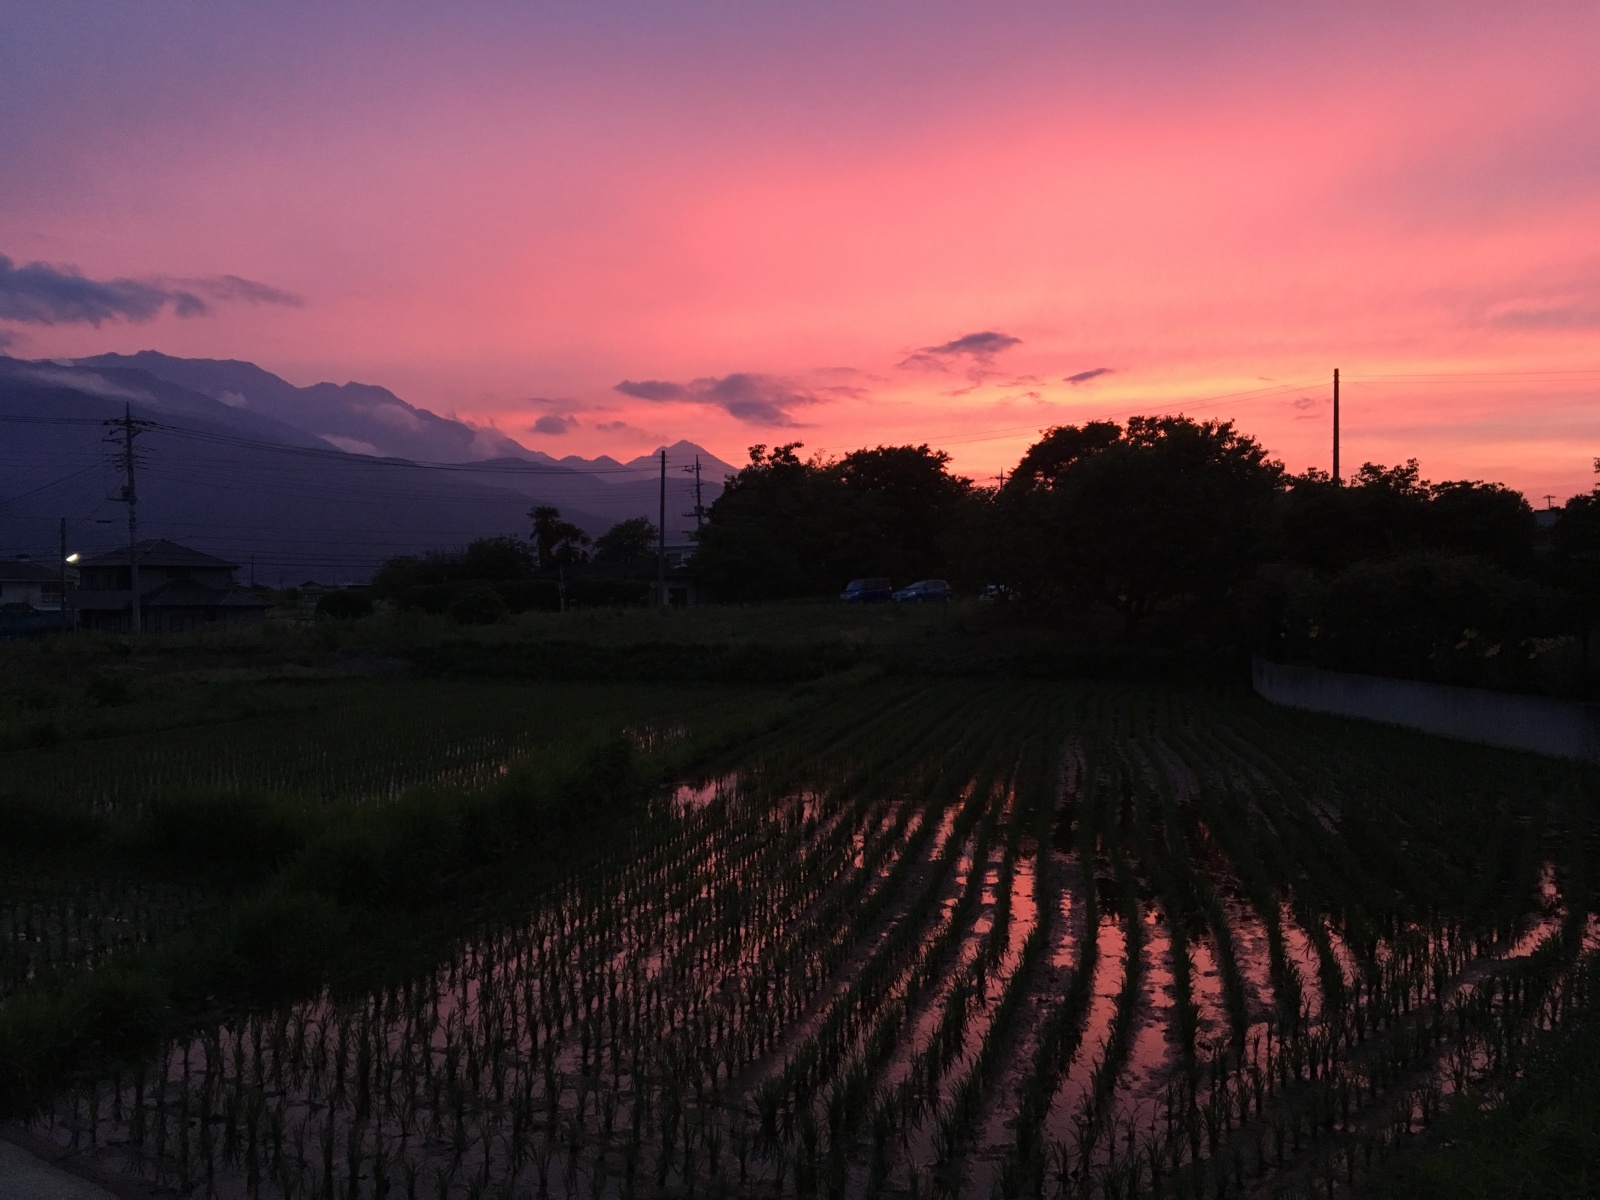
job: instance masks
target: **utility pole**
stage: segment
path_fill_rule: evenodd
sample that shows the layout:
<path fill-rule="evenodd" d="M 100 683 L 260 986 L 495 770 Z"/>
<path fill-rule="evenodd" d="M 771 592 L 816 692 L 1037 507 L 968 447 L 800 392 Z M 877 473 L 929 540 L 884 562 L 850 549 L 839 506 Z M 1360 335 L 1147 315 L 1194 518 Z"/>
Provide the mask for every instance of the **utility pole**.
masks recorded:
<path fill-rule="evenodd" d="M 120 499 L 128 505 L 128 538 L 130 581 L 130 633 L 142 633 L 142 615 L 138 568 L 137 498 L 135 474 L 136 458 L 133 440 L 152 426 L 152 422 L 131 417 L 131 406 L 125 405 L 125 417 L 105 422 L 115 430 L 106 440 L 121 443 L 121 464 L 125 479 Z"/>
<path fill-rule="evenodd" d="M 1332 475 L 1335 486 L 1342 483 L 1340 464 L 1340 372 L 1336 367 L 1333 374 L 1333 408 L 1332 431 Z"/>
<path fill-rule="evenodd" d="M 66 604 L 67 582 L 67 519 L 63 516 L 60 520 L 59 542 L 60 562 L 59 572 L 60 580 L 60 624 L 63 635 L 68 631 L 68 609 Z"/>
<path fill-rule="evenodd" d="M 668 606 L 668 600 L 666 588 L 665 521 L 667 452 L 664 447 L 660 452 L 658 548 L 658 598 L 661 610 L 665 612 Z"/>
<path fill-rule="evenodd" d="M 685 473 L 692 473 L 695 478 L 695 503 L 692 515 L 696 518 L 696 538 L 703 529 L 704 508 L 702 500 L 701 464 L 697 453 L 693 467 L 685 466 L 683 469 Z"/>

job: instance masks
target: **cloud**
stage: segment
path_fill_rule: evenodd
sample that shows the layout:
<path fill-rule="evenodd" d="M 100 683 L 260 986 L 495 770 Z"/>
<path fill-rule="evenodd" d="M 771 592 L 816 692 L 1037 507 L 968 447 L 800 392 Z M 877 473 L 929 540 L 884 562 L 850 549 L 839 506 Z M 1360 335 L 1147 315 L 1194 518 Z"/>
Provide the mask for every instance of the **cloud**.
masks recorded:
<path fill-rule="evenodd" d="M 645 432 L 624 421 L 619 420 L 598 423 L 594 426 L 599 432 L 610 433 L 630 432 L 639 433 Z"/>
<path fill-rule="evenodd" d="M 348 453 L 377 457 L 384 457 L 383 452 L 377 447 L 371 443 L 352 438 L 328 434 L 319 435 L 322 440 Z"/>
<path fill-rule="evenodd" d="M 578 424 L 574 416 L 551 413 L 538 417 L 530 427 L 530 432 L 547 435 L 562 435 Z"/>
<path fill-rule="evenodd" d="M 735 373 L 720 377 L 701 377 L 685 384 L 662 380 L 624 381 L 615 386 L 616 391 L 635 398 L 658 403 L 681 403 L 705 405 L 719 408 L 745 424 L 769 427 L 788 427 L 797 425 L 789 410 L 820 402 L 821 398 L 817 393 L 781 377 L 750 373 Z"/>
<path fill-rule="evenodd" d="M 408 408 L 398 404 L 380 403 L 367 410 L 367 415 L 377 423 L 406 432 L 420 432 L 423 428 L 423 423 L 420 417 Z"/>
<path fill-rule="evenodd" d="M 1021 343 L 1021 339 L 998 331 L 987 330 L 961 336 L 944 343 L 922 347 L 912 352 L 897 365 L 902 369 L 950 371 L 954 364 L 965 362 L 967 377 L 976 384 L 994 374 L 993 361 L 996 355 Z"/>
<path fill-rule="evenodd" d="M 1292 407 L 1297 411 L 1295 420 L 1308 420 L 1319 419 L 1321 415 L 1319 411 L 1324 405 L 1330 403 L 1329 399 L 1307 396 L 1302 396 L 1292 400 Z"/>
<path fill-rule="evenodd" d="M 1600 327 L 1600 305 L 1570 304 L 1541 307 L 1514 309 L 1503 312 L 1491 319 L 1492 324 L 1508 328 L 1540 330 L 1585 329 Z"/>
<path fill-rule="evenodd" d="M 153 398 L 143 389 L 131 388 L 95 373 L 81 370 L 49 368 L 45 367 L 26 372 L 29 377 L 51 386 L 62 386 L 78 391 L 115 399 L 149 401 Z"/>
<path fill-rule="evenodd" d="M 6 330 L 0 329 L 0 351 L 4 351 L 15 344 L 19 339 L 18 334 Z"/>
<path fill-rule="evenodd" d="M 274 287 L 230 275 L 206 279 L 131 279 L 93 280 L 71 267 L 56 267 L 39 261 L 19 266 L 9 258 L 0 254 L 0 319 L 35 324 L 88 324 L 97 327 L 108 320 L 148 321 L 169 308 L 176 316 L 189 317 L 208 314 L 211 302 L 239 301 L 299 306 L 301 299 Z"/>
<path fill-rule="evenodd" d="M 1113 373 L 1113 369 L 1104 367 L 1097 367 L 1065 377 L 1064 381 L 1075 386 L 1084 384 L 1104 375 Z"/>

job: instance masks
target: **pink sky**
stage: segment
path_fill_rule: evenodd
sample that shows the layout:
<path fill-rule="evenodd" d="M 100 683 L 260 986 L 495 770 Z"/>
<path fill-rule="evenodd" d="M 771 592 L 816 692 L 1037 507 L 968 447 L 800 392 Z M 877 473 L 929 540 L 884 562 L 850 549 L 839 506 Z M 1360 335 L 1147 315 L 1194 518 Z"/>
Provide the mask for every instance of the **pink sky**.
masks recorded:
<path fill-rule="evenodd" d="M 255 361 L 297 383 L 353 379 L 387 385 L 413 403 L 488 423 L 549 452 L 629 455 L 687 436 L 737 463 L 750 443 L 796 440 L 835 452 L 878 442 L 935 441 L 979 477 L 1007 468 L 1043 426 L 1097 416 L 1175 410 L 1234 418 L 1295 469 L 1327 464 L 1327 377 L 1343 368 L 1346 464 L 1419 457 L 1429 478 L 1497 477 L 1541 499 L 1588 489 L 1600 437 L 1600 10 L 1591 5 L 1310 6 L 594 4 L 555 6 L 9 6 L 0 10 L 0 256 L 73 268 L 94 279 L 198 280 L 237 275 L 301 297 L 300 306 L 219 299 L 206 315 L 56 324 L 0 320 L 12 354 L 38 357 L 141 350 Z M 549 414 L 575 419 L 563 436 L 530 433 Z"/>

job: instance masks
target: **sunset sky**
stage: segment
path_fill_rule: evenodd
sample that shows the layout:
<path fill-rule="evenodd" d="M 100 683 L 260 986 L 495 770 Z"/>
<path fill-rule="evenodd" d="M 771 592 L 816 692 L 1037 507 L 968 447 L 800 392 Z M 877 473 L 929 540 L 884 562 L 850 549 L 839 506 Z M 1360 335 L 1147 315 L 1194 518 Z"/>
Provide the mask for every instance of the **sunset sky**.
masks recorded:
<path fill-rule="evenodd" d="M 142 350 L 253 361 L 298 383 L 356 380 L 386 385 L 413 403 L 488 424 L 547 452 L 630 456 L 685 436 L 738 463 L 750 443 L 796 441 L 834 452 L 877 442 L 933 441 L 980 478 L 1007 468 L 1043 426 L 1099 416 L 1166 410 L 1235 418 L 1294 469 L 1328 465 L 1328 377 L 1344 370 L 1345 463 L 1419 458 L 1428 478 L 1502 478 L 1541 504 L 1590 487 L 1600 427 L 1600 5 L 707 3 L 81 5 L 11 2 L 0 5 L 0 332 L 10 355 L 49 357 Z M 110 285 L 83 304 L 72 275 Z"/>

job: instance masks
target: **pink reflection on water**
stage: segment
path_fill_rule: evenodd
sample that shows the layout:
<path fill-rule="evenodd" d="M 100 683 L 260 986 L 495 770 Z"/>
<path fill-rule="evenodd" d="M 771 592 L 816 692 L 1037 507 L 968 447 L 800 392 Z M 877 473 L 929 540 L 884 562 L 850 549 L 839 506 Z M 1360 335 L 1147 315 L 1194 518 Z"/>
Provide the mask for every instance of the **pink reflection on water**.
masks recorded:
<path fill-rule="evenodd" d="M 1170 931 L 1157 907 L 1152 904 L 1141 909 L 1144 931 L 1142 989 L 1135 1016 L 1126 1065 L 1116 1101 L 1116 1114 L 1124 1119 L 1133 1114 L 1147 1115 L 1155 1101 L 1161 1096 L 1177 1060 L 1178 1050 L 1174 1020 L 1175 998 L 1171 956 L 1173 952 Z"/>
<path fill-rule="evenodd" d="M 739 772 L 731 772 L 725 775 L 697 782 L 687 782 L 674 789 L 672 796 L 672 804 L 679 812 L 690 812 L 705 808 L 718 798 L 731 795 L 736 791 L 739 783 Z"/>
<path fill-rule="evenodd" d="M 1063 1076 L 1044 1122 L 1044 1131 L 1048 1141 L 1067 1142 L 1076 1135 L 1072 1119 L 1088 1095 L 1094 1066 L 1104 1053 L 1126 965 L 1127 939 L 1118 919 L 1110 913 L 1102 915 L 1096 932 L 1097 953 L 1087 1014 L 1081 1040 Z"/>
<path fill-rule="evenodd" d="M 1227 918 L 1236 961 L 1244 988 L 1247 1020 L 1253 1023 L 1270 1019 L 1274 1005 L 1274 992 L 1271 980 L 1271 960 L 1269 940 L 1265 925 L 1248 903 L 1233 895 L 1223 893 L 1219 898 Z"/>
<path fill-rule="evenodd" d="M 1568 912 L 1562 896 L 1555 864 L 1546 861 L 1541 868 L 1539 880 L 1535 890 L 1536 909 L 1524 930 L 1500 957 L 1509 958 L 1527 957 L 1559 929 Z"/>
<path fill-rule="evenodd" d="M 1228 1036 L 1229 1026 L 1224 985 L 1210 935 L 1205 935 L 1189 944 L 1191 995 L 1197 1011 L 1195 1038 L 1197 1050 L 1202 1050 L 1209 1044 L 1223 1040 Z"/>
<path fill-rule="evenodd" d="M 1286 956 L 1290 966 L 1297 974 L 1301 988 L 1301 1005 L 1312 1020 L 1319 1018 L 1324 1007 L 1320 977 L 1320 958 L 1315 946 L 1297 921 L 1291 905 L 1285 901 L 1280 904 L 1279 913 L 1280 928 L 1284 939 Z"/>

